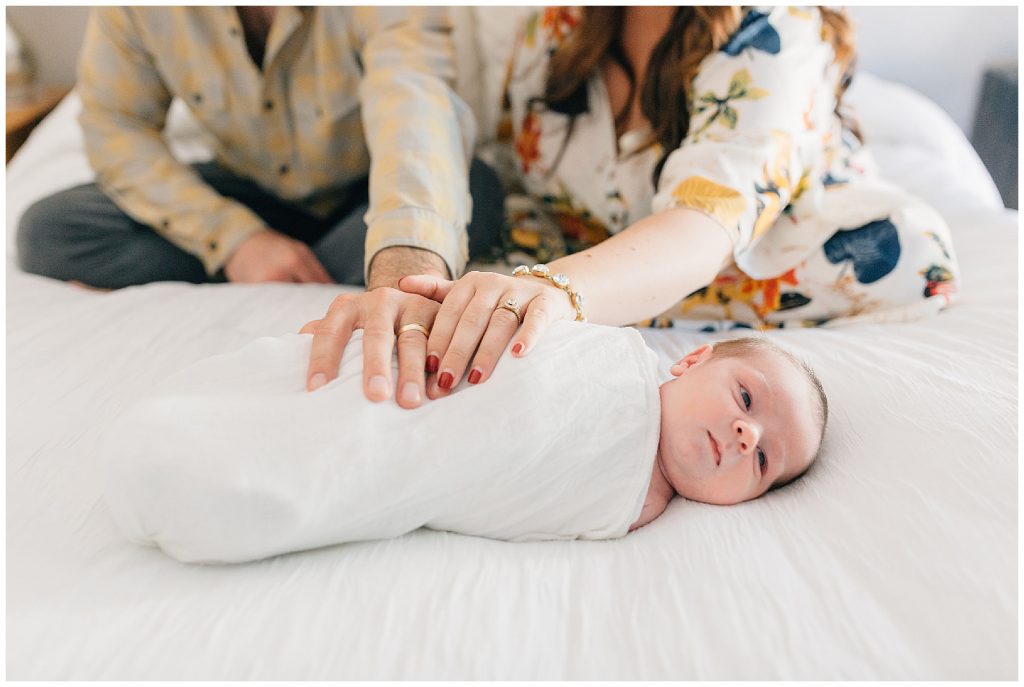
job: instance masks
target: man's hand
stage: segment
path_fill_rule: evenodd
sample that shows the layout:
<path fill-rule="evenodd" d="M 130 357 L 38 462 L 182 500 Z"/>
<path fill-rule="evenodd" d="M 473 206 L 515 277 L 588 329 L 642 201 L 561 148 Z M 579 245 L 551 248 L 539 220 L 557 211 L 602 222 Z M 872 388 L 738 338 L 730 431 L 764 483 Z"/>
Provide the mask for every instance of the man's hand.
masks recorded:
<path fill-rule="evenodd" d="M 391 247 L 378 252 L 372 260 L 367 293 L 341 295 L 335 299 L 324 318 L 307 323 L 300 332 L 314 334 L 307 375 L 307 389 L 312 392 L 337 377 L 341 357 L 353 331 L 363 329 L 363 368 L 364 396 L 375 403 L 388 399 L 397 387 L 396 400 L 401 407 L 409 409 L 420 406 L 425 395 L 426 378 L 425 369 L 427 335 L 415 328 L 401 331 L 405 325 L 416 324 L 429 331 L 440 306 L 439 302 L 414 294 L 407 294 L 392 287 L 406 274 L 425 274 L 446 277 L 448 273 L 442 259 L 434 253 L 420 249 L 404 247 Z M 392 354 L 397 340 L 398 353 L 398 387 L 392 385 Z"/>
<path fill-rule="evenodd" d="M 382 287 L 369 292 L 336 296 L 323 319 L 307 323 L 300 332 L 314 334 L 307 374 L 307 390 L 314 391 L 337 377 L 341 358 L 353 331 L 363 328 L 363 367 L 364 394 L 369 401 L 380 402 L 392 396 L 392 353 L 397 340 L 399 364 L 397 403 L 404 408 L 414 408 L 420 405 L 425 395 L 425 365 L 427 336 L 417 328 L 401 331 L 405 325 L 416 324 L 429 332 L 441 304 L 417 295 L 407 294 L 389 287 Z"/>
<path fill-rule="evenodd" d="M 225 275 L 229 281 L 246 283 L 265 282 L 323 283 L 335 283 L 307 245 L 299 241 L 272 230 L 267 229 L 253 234 L 242 243 L 225 265 Z"/>

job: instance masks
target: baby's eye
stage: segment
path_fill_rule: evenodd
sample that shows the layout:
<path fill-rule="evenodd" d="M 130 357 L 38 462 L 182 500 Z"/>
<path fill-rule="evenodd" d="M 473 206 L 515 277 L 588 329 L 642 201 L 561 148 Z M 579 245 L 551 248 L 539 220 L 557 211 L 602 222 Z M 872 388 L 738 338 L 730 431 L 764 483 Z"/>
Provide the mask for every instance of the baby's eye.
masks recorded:
<path fill-rule="evenodd" d="M 751 403 L 751 399 L 749 393 L 745 389 L 741 388 L 741 397 L 743 401 L 745 408 L 749 410 Z"/>
<path fill-rule="evenodd" d="M 763 449 L 757 448 L 758 461 L 759 467 L 762 474 L 764 473 L 767 463 L 767 459 Z"/>

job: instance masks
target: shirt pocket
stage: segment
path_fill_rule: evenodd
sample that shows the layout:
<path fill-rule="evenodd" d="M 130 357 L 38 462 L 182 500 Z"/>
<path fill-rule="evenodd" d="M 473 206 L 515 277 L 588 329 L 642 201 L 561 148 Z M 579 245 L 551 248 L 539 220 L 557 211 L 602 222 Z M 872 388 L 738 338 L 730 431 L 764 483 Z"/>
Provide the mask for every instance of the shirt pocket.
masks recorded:
<path fill-rule="evenodd" d="M 318 121 L 330 126 L 353 115 L 360 105 L 359 86 L 361 79 L 361 70 L 355 55 L 348 51 L 342 51 L 339 57 L 330 64 L 322 66 L 317 75 L 315 92 L 313 95 L 314 113 Z"/>
<path fill-rule="evenodd" d="M 183 101 L 193 115 L 203 126 L 220 139 L 231 136 L 232 131 L 237 131 L 236 123 L 242 113 L 237 110 L 233 113 L 231 104 L 227 91 L 227 85 L 214 74 L 210 74 L 210 67 L 199 69 L 194 68 L 186 70 L 179 82 L 173 86 L 173 93 Z"/>

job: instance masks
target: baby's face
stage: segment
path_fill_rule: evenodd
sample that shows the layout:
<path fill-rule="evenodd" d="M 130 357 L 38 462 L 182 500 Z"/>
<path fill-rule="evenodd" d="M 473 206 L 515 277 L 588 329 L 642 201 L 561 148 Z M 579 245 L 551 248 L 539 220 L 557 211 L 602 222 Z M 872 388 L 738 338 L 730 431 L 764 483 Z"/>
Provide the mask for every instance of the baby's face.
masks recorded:
<path fill-rule="evenodd" d="M 722 505 L 734 504 L 759 497 L 775 483 L 785 481 L 803 471 L 814 457 L 818 447 L 820 432 L 815 397 L 803 373 L 782 356 L 770 351 L 758 351 L 746 357 L 711 358 L 711 346 L 703 346 L 673 365 L 672 373 L 678 377 L 661 386 L 662 417 L 658 458 L 663 472 L 678 494 L 688 499 Z"/>

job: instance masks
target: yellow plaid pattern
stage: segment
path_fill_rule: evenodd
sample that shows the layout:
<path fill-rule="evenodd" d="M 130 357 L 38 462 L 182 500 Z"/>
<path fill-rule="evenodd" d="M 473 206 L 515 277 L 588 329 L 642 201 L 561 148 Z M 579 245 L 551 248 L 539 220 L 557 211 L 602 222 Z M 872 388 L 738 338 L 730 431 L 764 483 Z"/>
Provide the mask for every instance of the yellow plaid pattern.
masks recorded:
<path fill-rule="evenodd" d="M 450 18 L 445 8 L 279 7 L 268 35 L 262 71 L 254 65 L 247 50 L 241 21 L 233 7 L 96 7 L 91 14 L 80 59 L 78 89 L 84 107 L 80 116 L 88 155 L 101 187 L 123 211 L 202 260 L 210 275 L 220 269 L 240 243 L 265 224 L 246 207 L 213 191 L 188 167 L 174 158 L 161 135 L 172 98 L 180 97 L 215 141 L 215 157 L 222 166 L 322 218 L 330 215 L 344 198 L 343 187 L 368 174 L 370 179 L 366 265 L 381 248 L 400 245 L 420 247 L 441 255 L 453 275 L 461 274 L 469 254 L 465 229 L 469 214 L 467 171 L 475 123 L 470 110 L 453 91 L 454 63 Z"/>

